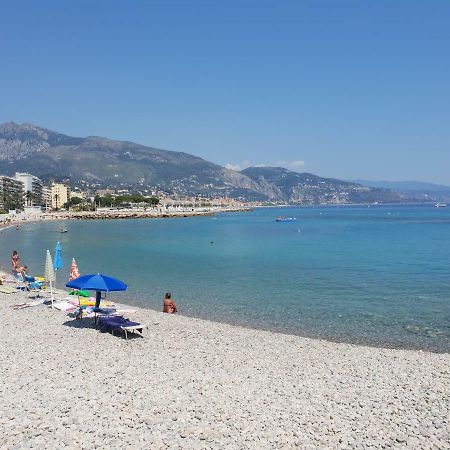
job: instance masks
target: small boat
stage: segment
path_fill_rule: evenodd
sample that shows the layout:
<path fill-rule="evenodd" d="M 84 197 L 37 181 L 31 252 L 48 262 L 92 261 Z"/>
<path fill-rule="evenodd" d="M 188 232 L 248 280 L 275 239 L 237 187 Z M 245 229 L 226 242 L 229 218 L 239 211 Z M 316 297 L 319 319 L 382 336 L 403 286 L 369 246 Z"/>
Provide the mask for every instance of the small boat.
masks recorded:
<path fill-rule="evenodd" d="M 277 217 L 276 220 L 278 222 L 289 222 L 296 221 L 296 218 L 294 217 L 287 217 L 279 216 L 281 217 Z"/>
<path fill-rule="evenodd" d="M 447 207 L 447 204 L 438 202 L 438 204 L 437 202 L 434 206 L 438 208 L 443 207 Z"/>
<path fill-rule="evenodd" d="M 69 231 L 65 228 L 61 228 L 60 231 L 60 233 L 66 233 Z"/>

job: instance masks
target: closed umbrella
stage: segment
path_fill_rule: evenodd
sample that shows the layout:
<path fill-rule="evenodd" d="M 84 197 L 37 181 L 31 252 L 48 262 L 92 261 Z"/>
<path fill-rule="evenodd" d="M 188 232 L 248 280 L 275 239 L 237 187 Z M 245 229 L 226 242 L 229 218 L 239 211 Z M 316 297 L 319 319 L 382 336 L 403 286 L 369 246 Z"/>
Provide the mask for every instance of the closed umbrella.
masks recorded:
<path fill-rule="evenodd" d="M 62 259 L 61 252 L 62 251 L 60 242 L 58 241 L 55 248 L 55 253 L 53 265 L 55 270 L 56 271 L 62 268 L 63 267 L 63 263 Z M 55 272 L 55 276 L 56 278 L 56 274 Z"/>
<path fill-rule="evenodd" d="M 95 307 L 99 309 L 101 297 L 101 292 L 119 291 L 123 291 L 127 290 L 128 286 L 122 281 L 115 278 L 100 274 L 90 274 L 88 275 L 84 275 L 71 281 L 66 284 L 66 287 L 78 289 L 89 290 L 96 291 L 96 303 Z"/>
<path fill-rule="evenodd" d="M 46 281 L 49 282 L 50 286 L 50 290 L 52 307 L 53 309 L 53 301 L 54 301 L 52 285 L 55 280 L 55 273 L 53 264 L 50 252 L 48 249 L 46 255 L 45 269 L 44 276 Z"/>
<path fill-rule="evenodd" d="M 71 281 L 79 277 L 80 277 L 79 271 L 75 259 L 73 258 L 72 260 L 69 277 L 69 281 Z"/>
<path fill-rule="evenodd" d="M 58 270 L 63 267 L 63 263 L 61 253 L 62 250 L 60 242 L 58 241 L 56 245 L 55 250 L 54 266 L 55 270 Z"/>

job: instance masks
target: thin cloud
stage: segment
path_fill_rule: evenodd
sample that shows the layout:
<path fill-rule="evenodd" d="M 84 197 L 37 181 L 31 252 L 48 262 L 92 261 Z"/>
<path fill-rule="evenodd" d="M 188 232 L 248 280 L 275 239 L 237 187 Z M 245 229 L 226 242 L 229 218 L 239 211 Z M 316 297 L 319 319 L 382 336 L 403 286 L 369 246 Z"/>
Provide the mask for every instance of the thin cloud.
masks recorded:
<path fill-rule="evenodd" d="M 292 171 L 298 171 L 303 168 L 304 168 L 305 164 L 305 161 L 301 160 L 288 161 L 284 160 L 279 160 L 274 163 L 274 165 L 278 167 L 282 167 Z"/>
<path fill-rule="evenodd" d="M 248 167 L 255 166 L 249 161 L 247 160 L 240 163 L 226 163 L 224 167 L 231 170 L 237 171 L 241 171 Z"/>
<path fill-rule="evenodd" d="M 301 160 L 296 160 L 294 161 L 293 161 L 289 164 L 292 169 L 299 169 L 304 167 L 305 165 L 305 161 Z"/>
<path fill-rule="evenodd" d="M 301 160 L 288 161 L 284 160 L 278 160 L 272 163 L 253 163 L 249 160 L 238 163 L 228 163 L 223 167 L 236 171 L 241 171 L 249 167 L 282 167 L 293 171 L 297 171 L 301 169 L 306 165 L 305 161 Z"/>
<path fill-rule="evenodd" d="M 224 168 L 236 171 L 240 171 L 243 170 L 240 164 L 235 164 L 227 163 L 229 164 L 225 164 Z"/>

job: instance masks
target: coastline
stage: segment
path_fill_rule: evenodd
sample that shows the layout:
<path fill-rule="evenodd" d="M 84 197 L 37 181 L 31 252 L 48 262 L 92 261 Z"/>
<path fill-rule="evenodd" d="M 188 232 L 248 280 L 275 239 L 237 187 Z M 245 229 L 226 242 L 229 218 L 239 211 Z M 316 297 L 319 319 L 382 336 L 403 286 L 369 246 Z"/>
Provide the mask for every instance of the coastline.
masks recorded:
<path fill-rule="evenodd" d="M 343 448 L 351 447 L 446 448 L 448 423 L 450 379 L 450 356 L 419 351 L 384 349 L 332 342 L 235 326 L 178 315 L 168 315 L 148 309 L 137 308 L 129 317 L 148 326 L 143 337 L 128 340 L 95 330 L 90 319 L 73 320 L 63 313 L 43 305 L 16 311 L 11 306 L 22 301 L 28 294 L 16 293 L 10 295 L 0 294 L 0 313 L 4 321 L 0 361 L 5 376 L 0 388 L 2 401 L 0 418 L 4 445 L 9 448 L 24 446 L 59 448 L 64 446 L 85 448 L 129 446 L 135 448 Z M 107 299 L 120 301 L 119 293 Z"/>
<path fill-rule="evenodd" d="M 208 216 L 225 212 L 244 212 L 249 211 L 253 208 L 243 207 L 220 207 L 198 208 L 179 209 L 175 208 L 166 210 L 157 210 L 153 209 L 149 210 L 139 209 L 100 209 L 96 211 L 64 211 L 27 215 L 22 215 L 12 216 L 6 221 L 0 222 L 0 229 L 7 229 L 21 224 L 45 221 L 72 220 L 97 220 L 120 219 L 140 219 L 147 218 L 152 219 L 185 217 Z"/>

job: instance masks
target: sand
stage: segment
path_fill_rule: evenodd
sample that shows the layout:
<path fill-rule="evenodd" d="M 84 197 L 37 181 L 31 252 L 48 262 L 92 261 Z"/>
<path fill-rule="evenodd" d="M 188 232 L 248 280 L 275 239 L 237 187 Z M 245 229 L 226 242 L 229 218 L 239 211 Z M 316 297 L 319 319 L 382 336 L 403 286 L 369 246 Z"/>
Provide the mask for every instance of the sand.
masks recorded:
<path fill-rule="evenodd" d="M 15 311 L 10 305 L 21 302 L 26 294 L 0 294 L 0 365 L 1 369 L 0 398 L 0 448 L 77 448 L 182 449 L 275 449 L 378 448 L 449 449 L 450 373 L 450 355 L 355 346 L 243 328 L 180 316 L 139 309 L 128 317 L 148 325 L 143 338 L 125 339 L 95 330 L 90 319 L 73 320 L 64 313 L 43 305 Z"/>

